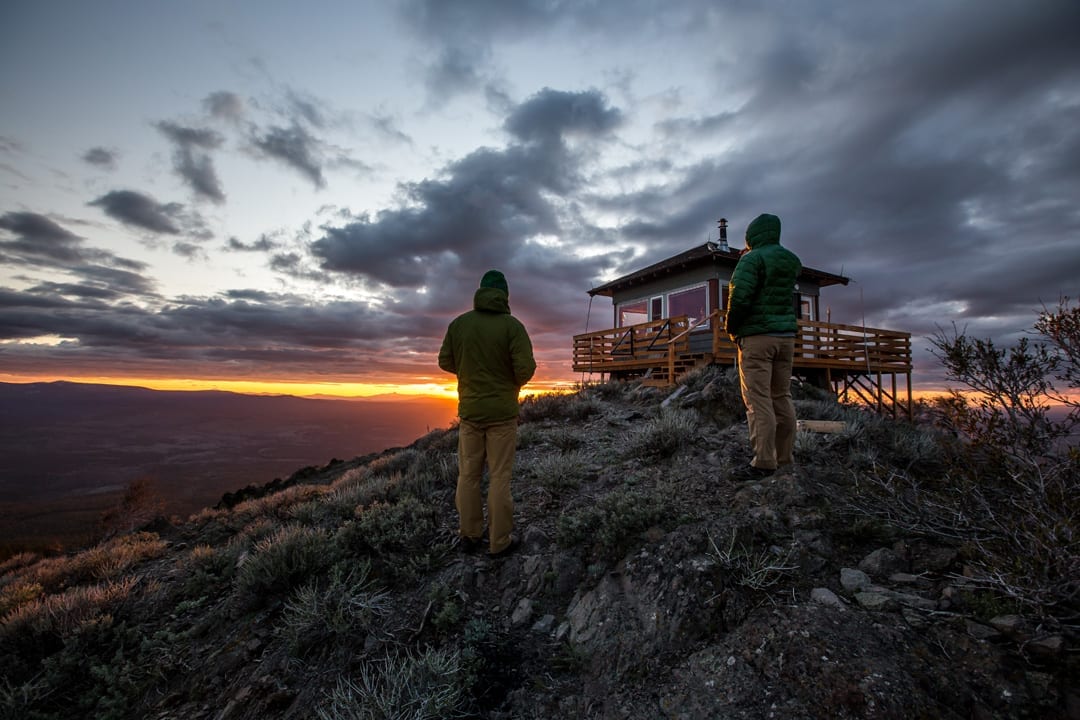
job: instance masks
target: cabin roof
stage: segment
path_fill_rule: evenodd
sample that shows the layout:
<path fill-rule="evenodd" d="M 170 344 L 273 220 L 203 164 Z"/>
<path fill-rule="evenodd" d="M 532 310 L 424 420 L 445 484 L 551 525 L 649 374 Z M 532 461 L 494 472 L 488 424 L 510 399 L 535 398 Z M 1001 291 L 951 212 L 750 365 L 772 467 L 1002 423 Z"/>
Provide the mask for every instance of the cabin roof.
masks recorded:
<path fill-rule="evenodd" d="M 589 290 L 588 295 L 593 296 L 600 295 L 610 297 L 616 292 L 667 276 L 708 265 L 734 268 L 743 250 L 729 249 L 712 242 L 705 243 Z M 815 282 L 820 287 L 839 284 L 848 285 L 850 278 L 807 267 L 803 267 L 798 278 Z"/>

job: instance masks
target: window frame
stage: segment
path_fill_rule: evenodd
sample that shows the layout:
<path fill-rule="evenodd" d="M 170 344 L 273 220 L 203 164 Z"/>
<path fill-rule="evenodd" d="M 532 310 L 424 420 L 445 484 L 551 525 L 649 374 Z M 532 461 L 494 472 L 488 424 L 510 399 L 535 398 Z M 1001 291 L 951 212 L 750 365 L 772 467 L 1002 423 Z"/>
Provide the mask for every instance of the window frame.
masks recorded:
<path fill-rule="evenodd" d="M 696 290 L 700 290 L 703 295 L 703 313 L 702 318 L 708 318 L 712 309 L 710 306 L 709 285 L 707 280 L 667 290 L 664 295 L 666 308 L 666 317 L 671 318 L 672 296 L 690 292 Z M 696 329 L 707 329 L 711 327 L 711 320 L 707 319 Z M 694 322 L 698 318 L 690 318 L 690 322 Z"/>

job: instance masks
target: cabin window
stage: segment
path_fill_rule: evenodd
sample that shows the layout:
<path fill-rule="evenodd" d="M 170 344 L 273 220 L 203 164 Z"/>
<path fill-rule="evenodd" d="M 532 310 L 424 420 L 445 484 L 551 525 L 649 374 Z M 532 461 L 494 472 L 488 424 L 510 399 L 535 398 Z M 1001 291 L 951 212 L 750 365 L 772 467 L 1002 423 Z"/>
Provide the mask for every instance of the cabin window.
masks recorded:
<path fill-rule="evenodd" d="M 691 324 L 705 317 L 708 313 L 707 285 L 701 285 L 691 288 L 677 291 L 668 294 L 668 317 L 687 316 Z M 701 327 L 707 327 L 707 322 Z"/>
<path fill-rule="evenodd" d="M 651 309 L 650 310 L 650 320 L 655 321 L 663 318 L 663 297 L 653 297 L 650 302 Z"/>
<path fill-rule="evenodd" d="M 804 294 L 799 296 L 799 318 L 805 320 L 814 321 L 818 320 L 816 309 L 816 297 Z"/>
<path fill-rule="evenodd" d="M 617 326 L 624 327 L 649 321 L 648 310 L 649 312 L 648 303 L 645 299 L 635 302 L 623 304 L 619 306 L 618 317 L 619 321 Z"/>

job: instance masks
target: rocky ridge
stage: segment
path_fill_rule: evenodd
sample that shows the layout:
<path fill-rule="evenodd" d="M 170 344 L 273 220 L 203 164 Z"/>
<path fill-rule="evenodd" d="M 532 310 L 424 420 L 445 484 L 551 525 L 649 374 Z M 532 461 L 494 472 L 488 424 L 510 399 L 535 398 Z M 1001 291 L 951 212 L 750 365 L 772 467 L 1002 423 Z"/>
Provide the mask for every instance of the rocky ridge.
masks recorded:
<path fill-rule="evenodd" d="M 875 515 L 866 489 L 893 470 L 931 479 L 948 476 L 948 457 L 933 429 L 893 422 L 838 404 L 809 387 L 797 391 L 799 417 L 845 420 L 845 431 L 829 435 L 799 433 L 795 467 L 749 484 L 728 479 L 750 457 L 736 383 L 730 371 L 712 366 L 689 377 L 679 395 L 626 383 L 589 386 L 575 395 L 543 397 L 524 403 L 514 486 L 520 550 L 497 560 L 457 548 L 453 505 L 456 429 L 435 431 L 406 448 L 313 471 L 191 518 L 154 525 L 100 546 L 98 560 L 21 558 L 2 567 L 0 645 L 0 709 L 12 717 L 299 718 L 1080 718 L 1075 627 L 1025 613 L 972 580 L 970 546 L 890 523 L 888 508 Z"/>

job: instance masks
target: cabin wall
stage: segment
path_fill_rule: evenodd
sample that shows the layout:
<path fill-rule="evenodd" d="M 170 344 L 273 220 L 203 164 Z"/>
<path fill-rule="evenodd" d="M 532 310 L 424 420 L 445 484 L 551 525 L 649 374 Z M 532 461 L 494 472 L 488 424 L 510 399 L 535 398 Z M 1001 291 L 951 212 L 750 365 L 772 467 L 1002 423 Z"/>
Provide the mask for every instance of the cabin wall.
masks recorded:
<path fill-rule="evenodd" d="M 629 289 L 615 292 L 612 297 L 613 301 L 616 306 L 621 303 L 650 298 L 674 290 L 706 282 L 710 279 L 718 278 L 723 282 L 727 282 L 730 278 L 731 271 L 726 269 L 718 272 L 715 268 L 703 267 L 682 273 L 669 275 L 664 278 L 647 282 Z"/>
<path fill-rule="evenodd" d="M 662 278 L 646 282 L 631 288 L 613 292 L 613 326 L 618 326 L 618 306 L 641 301 L 649 301 L 653 298 L 678 290 L 702 284 L 708 285 L 709 311 L 723 305 L 727 295 L 726 286 L 729 282 L 733 268 L 702 267 L 678 273 L 673 273 Z M 810 298 L 810 311 L 814 320 L 823 320 L 824 309 L 820 307 L 820 288 L 816 283 L 802 279 L 798 284 L 798 291 L 800 295 Z M 670 313 L 665 303 L 663 317 L 669 317 Z"/>

